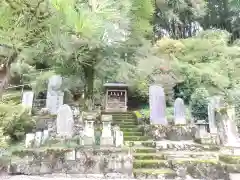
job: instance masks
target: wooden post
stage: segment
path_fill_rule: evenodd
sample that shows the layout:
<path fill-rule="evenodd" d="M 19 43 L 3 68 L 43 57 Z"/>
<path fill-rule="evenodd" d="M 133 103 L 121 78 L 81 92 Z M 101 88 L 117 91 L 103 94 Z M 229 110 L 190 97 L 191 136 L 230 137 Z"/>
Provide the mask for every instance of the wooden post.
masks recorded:
<path fill-rule="evenodd" d="M 108 89 L 107 88 L 106 93 L 105 97 L 106 95 L 105 100 L 105 111 L 107 111 L 108 107 Z"/>
<path fill-rule="evenodd" d="M 127 111 L 127 90 L 125 90 L 125 111 Z"/>

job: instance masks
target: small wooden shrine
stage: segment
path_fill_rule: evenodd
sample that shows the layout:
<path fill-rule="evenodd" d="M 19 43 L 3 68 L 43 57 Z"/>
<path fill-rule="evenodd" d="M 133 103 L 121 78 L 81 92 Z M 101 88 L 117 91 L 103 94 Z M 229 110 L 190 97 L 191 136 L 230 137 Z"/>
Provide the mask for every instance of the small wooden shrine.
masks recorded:
<path fill-rule="evenodd" d="M 108 112 L 126 112 L 127 110 L 127 93 L 128 85 L 124 83 L 106 83 L 105 85 L 104 83 L 105 91 L 105 111 Z"/>

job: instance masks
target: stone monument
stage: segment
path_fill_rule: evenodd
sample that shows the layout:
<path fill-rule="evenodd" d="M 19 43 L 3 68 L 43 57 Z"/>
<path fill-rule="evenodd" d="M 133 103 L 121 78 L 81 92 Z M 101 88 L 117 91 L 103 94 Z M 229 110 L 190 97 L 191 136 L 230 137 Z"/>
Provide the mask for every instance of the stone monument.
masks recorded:
<path fill-rule="evenodd" d="M 231 107 L 227 109 L 227 115 L 228 119 L 226 121 L 225 126 L 226 130 L 226 134 L 227 138 L 226 137 L 226 142 L 225 146 L 238 147 L 240 147 L 240 140 L 238 136 L 237 127 L 235 121 L 235 108 L 233 107 Z"/>
<path fill-rule="evenodd" d="M 186 124 L 185 111 L 185 107 L 184 102 L 181 98 L 177 98 L 174 103 L 174 121 L 175 125 L 180 124 Z"/>
<path fill-rule="evenodd" d="M 33 133 L 28 133 L 27 135 L 26 133 L 25 146 L 27 148 L 32 148 L 34 144 L 35 136 L 35 134 Z"/>
<path fill-rule="evenodd" d="M 73 115 L 71 108 L 67 105 L 65 104 L 61 106 L 58 111 L 57 118 L 56 126 L 57 128 L 57 136 L 62 137 L 64 137 L 71 138 L 73 135 L 74 122 Z"/>
<path fill-rule="evenodd" d="M 153 85 L 149 87 L 149 96 L 150 114 L 150 118 L 151 124 L 162 125 L 166 125 L 168 124 L 165 113 L 166 107 L 165 95 L 164 90 L 161 86 L 155 85 Z"/>
<path fill-rule="evenodd" d="M 40 146 L 42 142 L 42 138 L 43 134 L 42 131 L 39 131 L 35 133 L 35 139 L 34 146 L 36 147 L 40 147 Z"/>
<path fill-rule="evenodd" d="M 23 92 L 22 101 L 22 105 L 30 109 L 31 111 L 33 103 L 34 93 L 31 91 L 26 91 L 28 92 Z"/>
<path fill-rule="evenodd" d="M 123 132 L 119 130 L 116 130 L 115 135 L 115 146 L 118 147 L 122 147 L 124 145 L 124 141 Z"/>
<path fill-rule="evenodd" d="M 215 107 L 216 103 L 215 105 L 216 102 L 215 99 L 211 99 L 209 103 L 208 104 L 208 118 L 210 133 L 216 134 L 217 132 L 217 127 L 215 113 L 216 108 Z"/>
<path fill-rule="evenodd" d="M 42 144 L 45 144 L 49 137 L 49 131 L 47 130 L 45 130 L 43 131 Z"/>
<path fill-rule="evenodd" d="M 62 77 L 58 75 L 54 75 L 49 79 L 47 95 L 46 106 L 47 109 L 49 110 L 50 114 L 55 115 L 57 114 L 59 108 L 63 103 L 64 94 L 61 90 L 62 81 Z"/>

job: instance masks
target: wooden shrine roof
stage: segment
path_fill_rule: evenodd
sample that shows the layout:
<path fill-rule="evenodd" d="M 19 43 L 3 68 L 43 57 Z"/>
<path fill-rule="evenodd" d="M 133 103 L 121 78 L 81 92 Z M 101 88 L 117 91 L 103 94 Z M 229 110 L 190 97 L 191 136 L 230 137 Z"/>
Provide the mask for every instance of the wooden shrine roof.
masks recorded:
<path fill-rule="evenodd" d="M 128 85 L 124 83 L 120 83 L 116 82 L 117 83 L 106 83 L 102 86 L 107 87 L 116 87 L 127 88 L 128 86 Z"/>

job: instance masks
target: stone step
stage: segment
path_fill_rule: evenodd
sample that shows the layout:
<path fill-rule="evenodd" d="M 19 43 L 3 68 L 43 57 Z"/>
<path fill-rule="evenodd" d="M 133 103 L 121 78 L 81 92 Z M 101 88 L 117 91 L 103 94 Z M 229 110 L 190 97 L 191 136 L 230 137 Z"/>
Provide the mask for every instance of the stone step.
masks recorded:
<path fill-rule="evenodd" d="M 126 116 L 130 117 L 134 117 L 134 115 L 132 114 L 112 114 L 113 117 L 119 117 L 124 116 L 122 117 Z"/>
<path fill-rule="evenodd" d="M 133 112 L 132 111 L 122 112 L 107 112 L 103 111 L 102 114 L 113 114 L 111 115 L 116 114 L 133 114 Z"/>
<path fill-rule="evenodd" d="M 145 141 L 151 139 L 150 137 L 146 136 L 124 136 L 124 141 Z"/>
<path fill-rule="evenodd" d="M 124 132 L 124 136 L 142 136 L 144 134 L 141 132 Z"/>
<path fill-rule="evenodd" d="M 162 160 L 164 159 L 164 155 L 160 153 L 133 153 L 133 155 L 134 159 L 141 160 L 155 160 L 153 159 L 158 160 Z"/>
<path fill-rule="evenodd" d="M 138 126 L 136 125 L 128 125 L 120 124 L 120 128 L 136 128 Z"/>
<path fill-rule="evenodd" d="M 200 158 L 198 159 L 218 158 L 218 152 L 214 152 L 208 151 L 200 152 L 184 151 L 163 151 L 159 153 L 162 153 L 165 159 L 169 159 L 184 158 Z"/>
<path fill-rule="evenodd" d="M 138 125 L 137 122 L 133 121 L 127 121 L 121 120 L 123 121 L 113 121 L 112 124 L 116 124 L 120 126 L 123 125 L 133 125 L 137 126 Z"/>
<path fill-rule="evenodd" d="M 111 116 L 114 118 L 122 118 L 120 117 L 126 118 L 130 118 L 135 119 L 135 117 L 131 114 L 116 114 L 118 115 L 114 114 Z"/>
<path fill-rule="evenodd" d="M 133 165 L 134 169 L 145 168 L 151 168 L 155 169 L 164 168 L 169 168 L 171 167 L 171 163 L 170 165 L 169 161 L 165 160 L 149 159 L 151 160 L 139 160 L 135 159 L 133 163 Z"/>
<path fill-rule="evenodd" d="M 156 142 L 155 142 L 151 140 L 147 141 L 125 141 L 126 146 L 127 145 L 131 144 L 133 146 L 142 146 L 155 148 L 156 146 Z"/>
<path fill-rule="evenodd" d="M 240 156 L 229 155 L 225 155 L 221 154 L 220 156 L 219 154 L 219 160 L 225 163 L 230 164 L 240 164 Z"/>
<path fill-rule="evenodd" d="M 133 127 L 129 127 L 131 128 L 125 127 L 121 128 L 121 131 L 126 132 L 142 132 L 141 128 L 135 126 Z"/>
<path fill-rule="evenodd" d="M 133 172 L 135 178 L 140 179 L 174 179 L 177 175 L 175 174 L 177 173 L 172 170 L 168 168 L 154 169 L 140 168 L 142 169 L 134 169 Z"/>
<path fill-rule="evenodd" d="M 166 150 L 184 151 L 214 151 L 214 152 L 219 150 L 220 148 L 219 146 L 215 145 L 204 145 L 196 143 L 192 141 L 177 141 L 161 140 L 163 141 L 158 141 L 156 142 L 156 146 L 157 150 L 161 151 Z"/>
<path fill-rule="evenodd" d="M 131 149 L 133 153 L 156 153 L 156 149 L 155 148 L 141 147 L 135 147 Z"/>
<path fill-rule="evenodd" d="M 116 122 L 122 121 L 135 122 L 137 122 L 137 120 L 133 118 L 130 118 L 120 117 L 118 118 L 113 118 L 113 121 L 118 121 Z"/>

